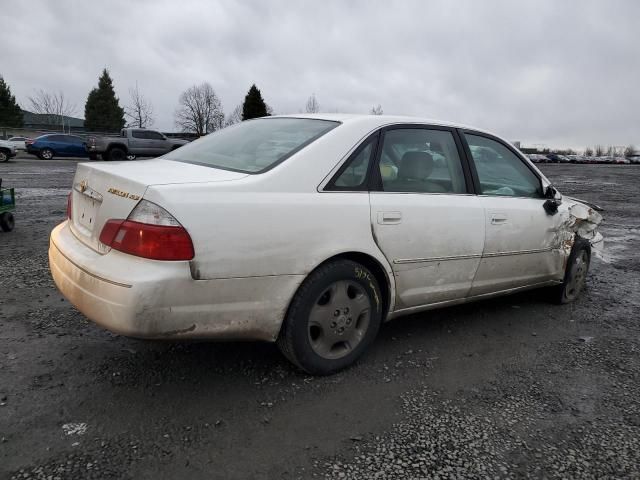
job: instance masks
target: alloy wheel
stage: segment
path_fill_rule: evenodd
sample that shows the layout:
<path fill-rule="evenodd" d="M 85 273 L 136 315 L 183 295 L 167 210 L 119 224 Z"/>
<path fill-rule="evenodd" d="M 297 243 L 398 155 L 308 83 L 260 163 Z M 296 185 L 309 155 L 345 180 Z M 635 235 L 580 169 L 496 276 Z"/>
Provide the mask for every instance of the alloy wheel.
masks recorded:
<path fill-rule="evenodd" d="M 343 358 L 356 348 L 364 338 L 371 320 L 371 301 L 368 295 L 361 285 L 353 281 L 347 280 L 342 280 L 333 283 L 319 296 L 310 311 L 308 325 L 308 336 L 311 347 L 315 353 L 323 358 L 333 360 Z"/>

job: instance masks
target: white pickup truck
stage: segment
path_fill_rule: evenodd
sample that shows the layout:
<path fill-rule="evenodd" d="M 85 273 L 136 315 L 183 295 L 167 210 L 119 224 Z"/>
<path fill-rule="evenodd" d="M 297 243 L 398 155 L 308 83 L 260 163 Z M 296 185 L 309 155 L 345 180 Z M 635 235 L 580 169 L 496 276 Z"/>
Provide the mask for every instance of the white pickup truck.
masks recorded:
<path fill-rule="evenodd" d="M 176 149 L 189 142 L 182 139 L 169 138 L 157 131 L 137 128 L 125 128 L 121 130 L 119 137 L 101 137 L 91 136 L 87 137 L 86 149 L 91 159 L 96 159 L 99 154 L 103 160 L 120 160 L 131 159 L 137 157 L 157 157 Z"/>

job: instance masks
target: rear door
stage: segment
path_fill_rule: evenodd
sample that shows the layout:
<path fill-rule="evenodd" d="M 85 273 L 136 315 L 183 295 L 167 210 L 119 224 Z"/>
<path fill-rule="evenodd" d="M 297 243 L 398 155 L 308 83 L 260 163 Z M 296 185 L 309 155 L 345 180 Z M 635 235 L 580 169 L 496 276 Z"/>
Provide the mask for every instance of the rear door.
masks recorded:
<path fill-rule="evenodd" d="M 80 157 L 87 156 L 85 145 L 85 141 L 83 138 L 76 136 L 67 136 L 68 145 L 68 149 L 69 155 Z"/>
<path fill-rule="evenodd" d="M 522 157 L 507 144 L 495 137 L 472 131 L 464 131 L 463 137 L 479 196 L 479 200 L 485 211 L 485 237 L 483 257 L 474 280 L 471 295 L 479 295 L 548 281 L 562 275 L 563 257 L 555 245 L 562 215 L 548 215 L 543 206 L 546 200 L 543 195 L 541 179 Z"/>
<path fill-rule="evenodd" d="M 483 251 L 485 227 L 483 206 L 473 193 L 470 173 L 457 132 L 453 129 L 420 125 L 404 125 L 385 128 L 382 133 L 373 175 L 378 179 L 370 194 L 371 222 L 375 240 L 393 268 L 396 284 L 398 310 L 462 298 L 468 294 Z"/>
<path fill-rule="evenodd" d="M 53 150 L 56 155 L 63 156 L 68 153 L 68 146 L 63 135 L 51 135 L 46 138 L 44 148 L 49 148 Z"/>

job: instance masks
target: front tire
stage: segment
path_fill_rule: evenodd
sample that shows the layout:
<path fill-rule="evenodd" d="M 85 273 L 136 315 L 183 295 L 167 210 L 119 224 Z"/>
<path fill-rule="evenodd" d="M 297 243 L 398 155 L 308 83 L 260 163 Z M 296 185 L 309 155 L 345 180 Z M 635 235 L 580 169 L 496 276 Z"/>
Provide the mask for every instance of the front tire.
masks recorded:
<path fill-rule="evenodd" d="M 4 150 L 0 150 L 0 163 L 3 162 L 8 162 L 9 158 L 9 154 L 5 151 Z"/>
<path fill-rule="evenodd" d="M 41 159 L 46 160 L 51 160 L 54 156 L 54 152 L 49 148 L 45 148 L 41 150 L 40 155 Z"/>
<path fill-rule="evenodd" d="M 336 260 L 321 266 L 307 277 L 294 296 L 277 340 L 277 344 L 282 353 L 293 363 L 311 375 L 326 375 L 342 369 L 354 363 L 365 351 L 376 337 L 383 317 L 382 295 L 376 278 L 366 267 L 349 260 Z"/>
<path fill-rule="evenodd" d="M 0 228 L 5 232 L 9 232 L 13 230 L 14 229 L 15 221 L 13 214 L 10 212 L 5 212 L 0 215 Z"/>
<path fill-rule="evenodd" d="M 553 289 L 552 300 L 558 304 L 566 304 L 575 301 L 579 296 L 585 285 L 591 258 L 591 247 L 589 241 L 577 235 L 575 241 L 568 259 L 563 283 Z"/>

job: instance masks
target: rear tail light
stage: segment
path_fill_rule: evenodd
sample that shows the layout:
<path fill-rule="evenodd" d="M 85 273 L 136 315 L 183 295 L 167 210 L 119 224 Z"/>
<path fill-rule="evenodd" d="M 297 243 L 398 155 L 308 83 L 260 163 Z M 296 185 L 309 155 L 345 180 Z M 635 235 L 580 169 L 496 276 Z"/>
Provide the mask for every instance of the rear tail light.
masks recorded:
<path fill-rule="evenodd" d="M 67 218 L 70 219 L 72 218 L 72 193 L 70 193 L 68 194 L 67 203 L 67 211 L 66 209 Z"/>
<path fill-rule="evenodd" d="M 107 221 L 100 234 L 100 242 L 112 248 L 125 253 L 141 257 L 158 260 L 191 260 L 194 256 L 193 244 L 187 231 L 174 217 L 161 207 L 143 199 L 134 209 L 126 220 L 112 219 Z"/>
<path fill-rule="evenodd" d="M 26 139 L 25 141 L 25 145 L 30 145 L 34 143 L 36 141 L 33 139 Z"/>

